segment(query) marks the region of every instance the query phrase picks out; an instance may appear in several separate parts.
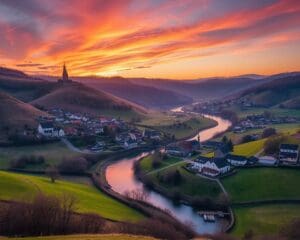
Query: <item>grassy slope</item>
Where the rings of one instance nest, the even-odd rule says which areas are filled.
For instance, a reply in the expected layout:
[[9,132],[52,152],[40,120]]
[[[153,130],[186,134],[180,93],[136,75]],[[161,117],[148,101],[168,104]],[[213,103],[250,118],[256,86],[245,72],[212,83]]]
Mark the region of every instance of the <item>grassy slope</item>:
[[[10,147],[0,147],[0,168],[5,168],[9,167],[9,163],[10,161],[19,157],[23,155],[29,155],[44,156],[45,160],[47,164],[55,164],[59,162],[63,157],[71,157],[80,156],[80,154],[72,151],[67,148],[64,144],[60,142],[55,142],[57,143],[51,143],[47,144],[30,146]],[[27,169],[35,169],[37,170],[45,167],[45,165],[40,165],[38,166],[31,166]]]
[[222,181],[226,190],[227,190],[233,201],[234,202],[239,202],[257,200],[280,199],[300,199],[300,190],[299,186],[300,178],[300,173],[298,169],[291,169],[269,168],[256,168],[252,169],[245,169],[239,170],[239,172],[231,177],[225,178]]
[[[197,133],[199,130],[214,126],[216,122],[212,120],[206,118],[200,117],[184,116],[176,117],[172,115],[160,113],[158,113],[144,119],[140,124],[152,127],[153,127],[160,131],[173,135],[175,135],[176,139],[178,139],[185,138]],[[177,123],[182,123],[187,125],[185,126],[181,125],[183,126],[177,127],[173,125]]]
[[141,107],[122,99],[120,99],[107,93],[90,88],[82,84],[76,83],[66,85],[58,86],[55,90],[33,101],[32,104],[49,108],[59,107],[68,111],[75,112],[81,112],[88,113],[94,115],[103,115],[115,117],[121,117],[127,120],[133,117],[143,116],[142,115],[147,112]]
[[[213,197],[214,198],[220,196],[221,190],[216,182],[206,179],[201,178],[189,172],[181,167],[186,163],[180,163],[176,165],[165,168],[164,167],[169,165],[166,162],[162,167],[163,169],[158,172],[150,173],[149,175],[155,184],[159,184],[162,188],[166,188],[166,191],[178,191],[185,194],[195,197],[194,196],[204,197],[205,196]],[[179,185],[175,186],[171,185],[172,184],[159,183],[158,175],[165,175],[168,171],[175,170],[175,168],[179,170],[183,179]],[[143,159],[141,163],[142,169],[144,168],[145,172],[151,170],[152,170],[150,158],[149,157]],[[175,160],[171,157],[169,164],[170,165],[174,164]]]
[[78,199],[78,212],[94,212],[106,218],[114,220],[124,220],[135,221],[141,219],[143,216],[136,211],[103,194],[95,188],[91,186],[63,181],[58,181],[54,184],[50,182],[50,180],[44,177],[41,177],[25,175],[0,171],[0,199],[16,199],[20,200],[21,199],[28,200],[34,196],[40,190],[47,194],[58,195],[65,193],[73,195]]
[[[272,124],[265,126],[268,127],[274,128],[276,129],[278,133],[291,134],[295,133],[300,130],[300,124],[298,123],[295,123],[291,124]],[[225,135],[229,138],[233,140],[233,141],[237,141],[241,139],[242,137],[242,136],[250,134],[261,134],[263,131],[263,129],[252,129],[254,130],[249,130],[243,133],[241,133],[227,132],[220,137],[217,138],[217,140],[221,140],[221,138]]]
[[235,144],[233,153],[239,155],[241,155],[249,157],[254,155],[259,152],[259,151],[263,149],[264,143],[267,140],[265,139],[261,139],[259,140],[250,142],[242,144],[236,145]]
[[234,209],[237,219],[236,224],[231,234],[241,237],[245,234],[244,233],[251,229],[256,235],[263,234],[277,233],[280,229],[282,227],[287,224],[295,218],[300,217],[300,205],[273,205],[250,207],[239,207]]
[[75,240],[73,239],[80,240],[140,240],[138,239],[145,240],[150,240],[155,238],[142,236],[138,236],[123,234],[101,234],[103,235],[97,234],[93,235],[89,234],[90,235],[70,235],[60,236],[36,237],[16,238],[1,238],[0,236],[0,239],[5,239],[20,240],[24,239],[25,240]]
[[11,96],[7,94],[0,91],[0,138],[4,138],[7,134],[4,130],[4,127],[7,127],[10,132],[14,134],[15,130],[23,130],[25,125],[35,129],[38,125],[36,118],[40,116],[46,116],[47,114],[37,109],[29,104],[22,102]]

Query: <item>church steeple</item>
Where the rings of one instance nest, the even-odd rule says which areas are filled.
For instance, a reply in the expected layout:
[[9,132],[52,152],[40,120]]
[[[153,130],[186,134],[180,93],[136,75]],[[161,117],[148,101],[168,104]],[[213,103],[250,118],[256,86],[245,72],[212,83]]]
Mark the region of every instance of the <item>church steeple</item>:
[[62,80],[64,82],[68,82],[69,81],[68,76],[68,74],[65,63],[64,63],[63,67]]
[[70,83],[73,81],[70,79],[69,78],[67,70],[65,63],[64,62],[63,67],[62,78],[57,80],[59,81],[57,82],[64,84]]

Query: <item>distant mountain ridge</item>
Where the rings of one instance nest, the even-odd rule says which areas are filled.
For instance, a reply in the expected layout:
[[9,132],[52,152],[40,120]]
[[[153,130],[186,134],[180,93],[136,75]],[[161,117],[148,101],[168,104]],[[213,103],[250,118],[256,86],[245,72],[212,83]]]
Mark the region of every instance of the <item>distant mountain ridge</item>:
[[275,76],[269,79],[268,77],[269,81],[260,85],[253,87],[239,93],[238,98],[242,98],[253,105],[259,107],[270,107],[278,105],[278,106],[283,108],[300,109],[300,73],[294,73],[290,75],[283,74]]

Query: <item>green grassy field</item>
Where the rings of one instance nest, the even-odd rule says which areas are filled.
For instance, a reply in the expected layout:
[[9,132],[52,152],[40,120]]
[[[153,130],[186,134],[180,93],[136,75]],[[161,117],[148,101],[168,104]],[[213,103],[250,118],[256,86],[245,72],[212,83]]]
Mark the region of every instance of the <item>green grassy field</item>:
[[232,234],[239,237],[243,236],[245,232],[249,231],[251,229],[255,235],[266,234],[278,233],[283,226],[287,224],[295,218],[298,218],[300,215],[300,205],[294,205],[270,205],[251,207],[241,207],[233,208],[236,216],[236,224],[233,229]]
[[[60,162],[62,158],[66,157],[67,158],[71,157],[80,156],[81,154],[72,151],[67,148],[63,143],[59,142],[46,144],[29,146],[11,147],[0,147],[0,169],[4,169],[8,167],[11,160],[13,160],[24,155],[28,156],[32,155],[39,156],[44,156],[46,164],[56,164]],[[45,164],[41,165],[31,165],[26,168],[33,169],[37,170],[45,168]]]
[[1,238],[0,236],[0,239],[22,240],[22,239],[27,240],[140,240],[138,239],[145,240],[151,240],[155,238],[150,237],[121,234],[93,234],[95,235],[90,234],[88,235],[74,235],[54,236],[50,236],[46,237],[46,236],[40,237],[36,237],[16,238]]
[[235,111],[240,119],[248,115],[257,114],[262,114],[266,111],[272,112],[271,113],[275,116],[283,117],[285,116],[300,117],[300,110],[294,109],[288,109],[280,108],[276,106],[269,108],[258,107],[245,109],[241,109],[241,108],[237,106],[234,106],[228,109]]
[[157,170],[161,168],[163,168],[175,163],[182,161],[182,159],[175,157],[168,157],[168,159],[162,160],[161,165],[158,169],[153,169],[152,164],[152,155],[150,155],[144,158],[140,161],[140,165],[143,172],[145,172],[145,173],[153,170]]
[[255,168],[251,169],[242,169],[238,171],[238,173],[232,176],[222,179],[225,188],[234,202],[239,202],[260,200],[279,199],[300,199],[300,190],[299,186],[300,178],[300,170],[296,169],[268,168]]
[[[206,196],[214,198],[218,197],[221,193],[221,190],[218,184],[214,181],[202,178],[194,174],[187,171],[182,167],[187,163],[183,162],[179,162],[178,158],[171,158],[167,161],[160,167],[148,175],[153,182],[153,183],[158,185],[165,189],[166,191],[171,192],[178,192],[194,197],[198,196],[199,197],[204,197]],[[182,181],[177,185],[175,186],[171,184],[163,183],[159,182],[159,176],[166,175],[168,171],[173,171],[177,169],[179,171],[182,177]],[[147,172],[154,170],[151,165],[151,158],[149,157],[142,160],[141,165],[142,171]],[[178,162],[178,164],[175,163]]]
[[[272,124],[265,126],[268,128],[275,128],[278,133],[291,134],[295,133],[300,130],[300,124],[298,123],[294,123],[292,124]],[[220,137],[216,138],[216,140],[221,140],[223,136],[227,136],[229,138],[233,140],[233,142],[237,142],[241,140],[243,136],[247,135],[256,134],[261,134],[263,131],[263,129],[253,129],[242,133],[235,133],[231,131],[225,133]]]
[[250,142],[242,144],[236,145],[235,144],[233,153],[235,154],[244,156],[249,157],[254,155],[263,149],[264,143],[267,140],[265,139],[261,139],[259,140]]
[[12,173],[0,171],[0,199],[11,200],[9,199],[25,200],[29,200],[37,193],[41,191],[47,194],[56,195],[60,196],[63,192],[75,196],[78,201],[78,212],[94,212],[106,218],[114,220],[124,220],[135,221],[141,219],[142,215],[136,211],[107,196],[92,186],[84,184],[74,183],[63,181],[56,181],[53,185],[48,178],[35,176]]
[[173,115],[160,113],[150,118],[145,119],[139,124],[152,127],[167,134],[174,135],[176,139],[180,139],[185,138],[197,133],[199,130],[214,126],[216,123],[215,121],[205,118],[197,116],[198,117],[191,116],[187,116],[189,115],[177,117]]

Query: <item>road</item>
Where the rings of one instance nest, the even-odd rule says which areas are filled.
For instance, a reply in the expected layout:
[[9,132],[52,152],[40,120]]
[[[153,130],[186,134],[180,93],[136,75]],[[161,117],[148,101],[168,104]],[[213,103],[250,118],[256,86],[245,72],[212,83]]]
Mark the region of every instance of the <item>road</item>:
[[94,153],[88,150],[82,150],[74,146],[68,139],[64,138],[62,138],[61,141],[72,151],[84,154],[97,154],[95,153]]
[[161,168],[151,171],[145,174],[145,176],[148,175],[153,174],[157,172],[161,171],[170,167],[175,166],[184,162],[192,162],[192,161],[188,159],[184,159],[186,160],[176,162],[176,163],[171,164]]

